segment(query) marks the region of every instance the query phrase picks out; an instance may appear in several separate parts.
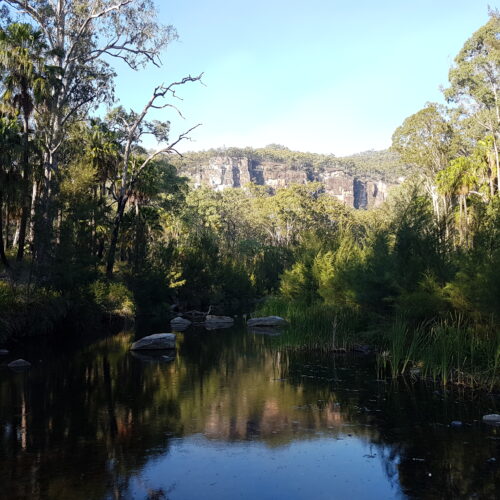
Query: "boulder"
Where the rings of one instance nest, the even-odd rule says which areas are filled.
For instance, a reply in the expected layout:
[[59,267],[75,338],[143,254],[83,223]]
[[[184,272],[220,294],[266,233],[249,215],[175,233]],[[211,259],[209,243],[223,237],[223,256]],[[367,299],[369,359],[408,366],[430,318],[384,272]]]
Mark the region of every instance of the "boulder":
[[174,349],[176,342],[176,335],[172,333],[158,333],[160,334],[155,334],[144,337],[133,343],[130,350],[146,350],[169,349]]
[[170,324],[172,328],[176,329],[181,331],[186,329],[191,325],[191,321],[182,317],[178,316],[170,321]]
[[26,369],[31,367],[31,363],[23,359],[17,359],[17,360],[10,362],[7,366],[12,369],[15,370],[19,370]]
[[269,317],[252,318],[247,321],[247,325],[250,327],[259,327],[280,326],[284,326],[288,324],[286,320],[278,316],[267,316]]
[[500,425],[500,414],[489,414],[484,416],[483,415],[482,421],[485,423],[493,425]]
[[234,323],[234,319],[232,317],[224,316],[211,315],[207,315],[205,319],[204,326],[208,329],[214,329],[231,327]]
[[4,355],[8,355],[9,353],[9,351],[5,349],[0,349],[0,356]]

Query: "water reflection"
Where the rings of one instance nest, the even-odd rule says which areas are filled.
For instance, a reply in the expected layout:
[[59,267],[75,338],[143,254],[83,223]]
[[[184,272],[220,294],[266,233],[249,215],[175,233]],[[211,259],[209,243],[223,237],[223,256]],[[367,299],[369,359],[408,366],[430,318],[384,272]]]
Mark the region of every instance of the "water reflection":
[[[133,336],[124,332],[75,351],[45,352],[29,373],[15,374],[3,368],[0,372],[0,482],[5,498],[101,499],[106,498],[255,498],[388,498],[402,496],[425,498],[495,498],[499,482],[499,428],[488,428],[477,422],[484,413],[498,412],[495,399],[469,393],[447,392],[420,384],[409,386],[377,380],[372,360],[363,356],[292,353],[279,348],[279,339],[231,329],[217,332],[196,331],[178,335],[178,350],[174,359],[151,360],[133,356],[128,350]],[[465,423],[461,428],[450,428],[449,423],[455,419]]]

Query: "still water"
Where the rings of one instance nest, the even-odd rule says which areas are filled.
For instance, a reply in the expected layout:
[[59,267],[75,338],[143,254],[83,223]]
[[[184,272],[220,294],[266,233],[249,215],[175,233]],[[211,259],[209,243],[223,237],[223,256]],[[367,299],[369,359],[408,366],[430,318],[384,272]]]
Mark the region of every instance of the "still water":
[[[439,386],[408,381],[379,380],[373,359],[359,354],[338,355],[288,351],[281,346],[282,338],[260,336],[238,328],[214,331],[196,330],[178,335],[176,360],[165,362],[134,355],[128,350],[135,334],[124,332],[86,346],[33,347],[12,354],[5,362],[23,356],[35,363],[27,373],[14,373],[0,366],[0,499],[32,499],[293,499],[500,498],[500,429],[483,425],[480,418],[486,413],[500,413],[498,397],[458,390],[443,391]],[[461,426],[450,425],[453,420],[462,422]]]

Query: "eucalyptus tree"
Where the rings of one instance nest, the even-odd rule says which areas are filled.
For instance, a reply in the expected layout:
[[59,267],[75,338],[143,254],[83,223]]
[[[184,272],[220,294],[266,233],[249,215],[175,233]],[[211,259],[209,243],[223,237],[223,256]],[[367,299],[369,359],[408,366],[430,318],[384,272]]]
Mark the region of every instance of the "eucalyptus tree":
[[493,139],[493,149],[495,157],[497,184],[496,189],[500,197],[500,192],[498,188],[500,177],[500,73],[500,13],[496,11],[490,11],[490,20],[468,39],[455,59],[455,64],[450,70],[449,75],[450,87],[445,90],[445,96],[451,102],[457,103],[463,112],[478,122]]
[[5,111],[20,115],[23,127],[22,182],[22,194],[23,202],[19,230],[17,260],[22,261],[24,254],[27,224],[31,209],[30,168],[30,122],[36,101],[35,88],[43,86],[43,68],[44,64],[43,55],[44,46],[41,31],[36,31],[30,24],[13,23],[0,30],[0,68],[3,72],[3,77],[0,83],[2,91],[2,104]]
[[[440,208],[438,192],[435,182],[435,177],[438,172],[446,168],[453,155],[453,149],[454,143],[453,139],[454,131],[452,125],[445,115],[445,111],[438,105],[434,103],[428,103],[425,108],[405,119],[402,125],[396,129],[392,137],[392,150],[396,151],[404,162],[416,167],[419,174],[424,180],[426,189],[432,200],[434,211],[439,220],[443,212]],[[443,210],[446,210],[446,202]]]
[[[116,209],[107,258],[106,272],[109,277],[113,274],[116,250],[120,229],[127,204],[134,187],[154,160],[160,156],[178,152],[176,148],[183,140],[189,139],[189,134],[201,124],[194,125],[180,135],[174,141],[169,141],[170,127],[170,121],[151,120],[147,119],[149,113],[154,110],[164,110],[169,107],[174,110],[182,117],[181,113],[175,105],[168,101],[168,99],[178,97],[176,93],[178,87],[188,83],[201,81],[202,74],[194,77],[188,76],[167,85],[162,84],[155,88],[150,98],[140,112],[128,111],[121,107],[115,109],[107,116],[114,125],[116,133],[122,137],[122,158],[116,179],[112,183],[112,195],[116,203]],[[135,154],[143,137],[148,134],[153,136],[159,144],[158,149],[145,155],[139,155]]]
[[114,72],[108,61],[119,58],[135,71],[147,63],[160,65],[160,51],[177,35],[173,26],[163,26],[158,23],[156,10],[153,0],[3,0],[7,5],[23,19],[27,20],[43,33],[43,40],[47,47],[47,70],[45,99],[37,108],[37,123],[43,147],[44,185],[37,235],[37,257],[40,263],[48,260],[55,213],[53,199],[57,191],[59,156],[59,151],[66,137],[67,125],[73,120],[104,102],[112,100]]

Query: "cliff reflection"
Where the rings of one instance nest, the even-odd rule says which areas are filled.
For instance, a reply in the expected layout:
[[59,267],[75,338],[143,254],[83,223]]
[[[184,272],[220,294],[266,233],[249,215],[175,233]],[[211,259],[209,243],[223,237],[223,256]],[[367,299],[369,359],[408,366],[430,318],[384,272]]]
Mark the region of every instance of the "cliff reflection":
[[[338,357],[288,352],[273,348],[273,339],[233,331],[179,334],[177,357],[169,363],[134,358],[128,350],[132,333],[123,333],[96,343],[72,355],[53,353],[24,375],[0,371],[0,484],[6,486],[6,498],[66,498],[82,499],[121,498],[128,491],[130,479],[138,475],[151,460],[168,453],[172,442],[184,436],[200,434],[213,441],[262,441],[272,448],[299,440],[324,438],[341,439],[348,435],[372,444],[384,462],[387,478],[400,481],[403,490],[412,496],[422,496],[424,491],[443,497],[443,485],[447,484],[450,495],[492,494],[499,468],[489,467],[487,461],[496,451],[496,430],[462,429],[463,435],[452,434],[443,424],[450,421],[457,404],[420,386],[411,390],[377,381],[372,361],[350,356]],[[481,409],[477,402],[461,405],[462,420],[472,422]]]

